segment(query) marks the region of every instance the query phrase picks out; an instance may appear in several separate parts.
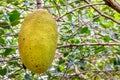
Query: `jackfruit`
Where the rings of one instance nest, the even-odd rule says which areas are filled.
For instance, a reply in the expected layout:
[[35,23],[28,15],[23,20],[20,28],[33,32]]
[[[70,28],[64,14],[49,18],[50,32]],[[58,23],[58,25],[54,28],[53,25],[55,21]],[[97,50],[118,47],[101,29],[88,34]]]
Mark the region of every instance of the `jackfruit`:
[[54,58],[55,53],[57,45],[57,41],[58,37],[56,21],[54,20],[52,15],[46,10],[42,9],[37,9],[39,10],[36,10],[29,14],[27,16],[23,22],[21,27],[20,30],[18,38],[18,47],[20,55],[21,60],[26,67],[33,72],[40,74],[46,71],[51,65]]

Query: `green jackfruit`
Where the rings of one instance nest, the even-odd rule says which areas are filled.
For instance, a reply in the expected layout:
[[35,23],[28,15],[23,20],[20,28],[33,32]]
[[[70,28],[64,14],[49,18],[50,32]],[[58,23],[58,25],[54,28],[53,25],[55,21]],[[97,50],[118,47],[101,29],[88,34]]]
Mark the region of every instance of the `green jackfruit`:
[[38,9],[40,10],[36,10],[29,14],[28,14],[23,23],[20,30],[18,38],[19,38],[18,40],[18,44],[20,55],[21,60],[26,67],[33,72],[40,74],[41,73],[45,72],[50,66],[54,58],[55,53],[57,45],[57,41],[58,37],[56,21],[54,20],[52,15],[50,13],[43,9]]

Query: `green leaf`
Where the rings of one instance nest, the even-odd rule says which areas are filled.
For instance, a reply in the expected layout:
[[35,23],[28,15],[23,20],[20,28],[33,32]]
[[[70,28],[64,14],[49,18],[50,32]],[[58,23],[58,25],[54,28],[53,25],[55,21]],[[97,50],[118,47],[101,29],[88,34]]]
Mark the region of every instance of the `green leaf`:
[[98,41],[95,40],[91,40],[92,43],[96,43]]
[[75,39],[71,40],[71,43],[77,44],[80,43],[79,39]]
[[111,38],[107,35],[105,36],[103,37],[105,38],[103,38],[105,42],[109,42]]
[[15,0],[7,0],[7,3],[15,2]]
[[62,72],[64,70],[64,66],[60,65],[57,69],[58,72]]
[[9,65],[17,66],[18,65],[18,61],[10,61],[6,63]]
[[61,4],[64,4],[64,1],[60,0],[57,1]]
[[75,1],[76,4],[80,4],[80,1]]
[[10,54],[13,50],[14,49],[9,48],[5,50],[6,51],[1,54],[5,57]]
[[0,75],[2,76],[6,75],[7,71],[7,68],[3,68],[3,70],[0,66]]
[[64,53],[64,57],[66,57],[70,54],[67,52],[66,52]]
[[0,36],[4,34],[4,32],[5,34],[4,29],[0,28]]
[[69,20],[72,20],[72,16],[73,15],[69,14],[67,16]]
[[116,20],[119,20],[120,18],[120,14],[116,12],[114,16]]
[[94,52],[97,53],[98,53],[105,50],[105,47],[103,46],[96,48]]
[[72,30],[69,30],[65,33],[72,33]]
[[114,61],[114,65],[120,65],[120,57],[117,57]]
[[80,33],[83,33],[81,34],[85,33],[89,35],[91,34],[91,31],[87,28],[89,27],[85,27],[80,29]]
[[120,51],[118,51],[114,54],[116,54],[120,55]]
[[2,27],[3,28],[10,28],[9,24],[5,21],[1,21],[0,24]]
[[10,21],[13,22],[19,19],[20,15],[20,13],[16,10],[15,10],[11,12],[9,16]]
[[20,23],[20,21],[15,21],[10,24],[13,26],[14,26]]
[[108,28],[109,28],[115,25],[114,24],[113,22],[108,20],[109,21],[104,22],[106,21],[100,21],[100,24],[103,26],[101,27]]
[[1,38],[0,39],[0,44],[5,44],[5,39]]
[[[4,13],[2,12],[4,11],[0,10],[0,15]],[[1,15],[0,17],[1,19]]]
[[64,61],[61,57],[59,60],[59,64],[63,64],[65,61],[65,59]]
[[78,49],[81,50],[83,49],[83,46],[78,46]]

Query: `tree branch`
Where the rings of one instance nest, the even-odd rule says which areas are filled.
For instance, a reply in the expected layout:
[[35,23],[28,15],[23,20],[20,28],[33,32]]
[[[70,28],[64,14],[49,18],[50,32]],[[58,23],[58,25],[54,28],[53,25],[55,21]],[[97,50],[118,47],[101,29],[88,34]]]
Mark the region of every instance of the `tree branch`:
[[64,48],[69,47],[73,47],[86,46],[120,46],[120,43],[84,43],[82,44],[71,44],[60,46],[56,47],[59,48]]
[[19,35],[17,34],[12,34],[10,35],[6,35],[0,36],[0,38],[5,37],[12,37],[13,36],[14,37]]
[[107,5],[115,10],[119,13],[120,13],[120,4],[115,0],[104,0],[104,1],[106,4]]
[[60,19],[70,13],[72,13],[72,12],[77,10],[83,8],[93,5],[105,5],[103,4],[88,4],[84,6],[80,6],[71,10],[72,11],[67,12],[56,19],[58,22],[59,20]]
[[120,24],[120,22],[109,16],[105,14],[100,11],[93,5],[87,0],[83,0],[88,4],[90,4],[90,6],[102,16],[109,19],[118,24]]
[[73,77],[79,75],[92,72],[96,73],[100,74],[98,73],[102,73],[111,72],[109,73],[114,72],[120,72],[120,70],[93,70],[89,71],[84,71],[78,74],[78,73],[67,74],[64,78],[68,78],[68,79]]
[[85,76],[78,70],[78,66],[76,65],[74,65],[74,67],[76,75],[77,75],[81,78],[79,79],[83,79],[84,80],[85,78]]
[[8,62],[13,60],[17,60],[21,58],[17,57],[13,57],[11,58],[10,57],[3,59],[4,58],[0,58],[0,62]]
[[37,2],[37,9],[43,8],[41,6],[41,0],[36,0]]

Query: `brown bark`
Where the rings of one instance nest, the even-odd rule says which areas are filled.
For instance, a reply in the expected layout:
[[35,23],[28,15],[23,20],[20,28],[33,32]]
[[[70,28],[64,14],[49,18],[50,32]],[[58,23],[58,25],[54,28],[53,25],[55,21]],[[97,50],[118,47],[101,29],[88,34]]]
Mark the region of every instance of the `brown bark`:
[[37,2],[37,9],[43,8],[41,6],[41,0],[36,0]]
[[115,10],[119,13],[120,13],[120,4],[115,0],[104,0],[104,1],[106,4],[107,5]]

